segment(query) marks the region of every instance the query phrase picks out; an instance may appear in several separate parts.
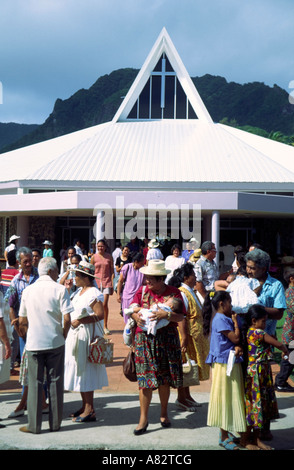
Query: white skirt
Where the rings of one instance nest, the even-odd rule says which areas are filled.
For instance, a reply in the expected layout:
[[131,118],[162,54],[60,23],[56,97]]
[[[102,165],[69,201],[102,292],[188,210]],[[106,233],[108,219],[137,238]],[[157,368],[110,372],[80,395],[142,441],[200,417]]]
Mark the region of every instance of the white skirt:
[[85,362],[85,367],[81,375],[77,375],[77,363],[75,358],[72,353],[74,338],[74,334],[72,329],[70,329],[66,340],[65,351],[65,356],[64,389],[68,391],[81,392],[86,392],[98,390],[109,385],[105,366],[104,364],[96,364],[92,363],[87,360]]

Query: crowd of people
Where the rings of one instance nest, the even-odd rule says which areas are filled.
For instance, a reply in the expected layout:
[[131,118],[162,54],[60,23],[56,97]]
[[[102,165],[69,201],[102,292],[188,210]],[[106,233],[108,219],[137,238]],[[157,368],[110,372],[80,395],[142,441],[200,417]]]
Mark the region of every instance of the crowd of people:
[[[98,240],[96,248],[87,254],[77,245],[64,249],[59,267],[54,257],[50,241],[45,239],[43,252],[16,245],[18,237],[13,236],[5,252],[7,267],[2,273],[1,292],[0,336],[5,352],[5,358],[11,360],[11,375],[17,356],[21,362],[20,380],[23,387],[22,399],[10,417],[22,416],[26,407],[28,411],[28,424],[19,429],[23,432],[41,433],[42,412],[48,412],[50,430],[57,431],[61,426],[64,390],[80,392],[82,404],[79,409],[72,412],[72,419],[79,423],[96,421],[93,399],[94,391],[108,385],[106,365],[90,363],[87,359],[88,346],[92,338],[111,334],[109,327],[109,297],[115,294],[124,325],[132,328],[140,407],[139,421],[134,431],[135,436],[146,433],[148,426],[148,413],[154,390],[158,390],[160,401],[160,423],[163,428],[171,426],[168,408],[171,387],[177,390],[176,406],[181,410],[194,412],[200,404],[192,397],[190,386],[183,386],[183,365],[187,359],[198,365],[199,380],[204,381],[212,378],[207,425],[220,428],[219,445],[229,450],[246,449],[271,449],[263,441],[272,439],[269,422],[279,416],[275,391],[294,392],[288,381],[294,367],[288,356],[294,345],[294,268],[288,262],[285,274],[286,289],[281,281],[269,274],[271,258],[258,244],[245,249],[236,246],[233,263],[222,273],[215,261],[217,251],[214,243],[206,240],[199,249],[191,239],[183,251],[178,243],[172,245],[169,253],[163,253],[158,239],[146,240],[140,245],[135,239],[124,247],[119,243],[111,254],[105,240]],[[282,350],[282,362],[274,384],[270,365],[274,348]],[[276,324],[286,313],[281,342],[276,339]]]

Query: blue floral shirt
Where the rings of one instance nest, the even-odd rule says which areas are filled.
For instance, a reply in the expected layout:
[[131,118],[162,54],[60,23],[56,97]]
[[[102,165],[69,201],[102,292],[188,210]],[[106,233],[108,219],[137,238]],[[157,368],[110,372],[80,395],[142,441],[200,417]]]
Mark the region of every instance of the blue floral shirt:
[[[263,285],[261,291],[258,296],[259,302],[265,307],[275,308],[280,309],[286,309],[287,307],[284,288],[280,281],[268,275],[267,279]],[[267,319],[265,331],[270,335],[275,335],[277,320]]]
[[27,281],[22,271],[14,277],[5,295],[5,300],[8,301],[10,307],[12,307],[17,315],[19,310],[21,299],[22,293],[25,288],[29,285],[33,284],[39,277],[37,268],[33,267],[30,276],[29,281]]

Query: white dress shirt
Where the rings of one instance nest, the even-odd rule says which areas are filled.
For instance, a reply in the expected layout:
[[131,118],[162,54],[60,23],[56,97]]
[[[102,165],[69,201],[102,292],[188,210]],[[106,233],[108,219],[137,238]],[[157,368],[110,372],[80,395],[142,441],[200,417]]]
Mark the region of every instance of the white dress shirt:
[[29,286],[23,291],[19,313],[19,317],[27,317],[28,323],[28,328],[26,344],[27,351],[37,351],[41,350],[54,349],[62,346],[65,342],[63,334],[63,316],[73,311],[73,309],[68,292],[64,286],[53,281],[49,275],[44,275],[39,277],[35,283]]

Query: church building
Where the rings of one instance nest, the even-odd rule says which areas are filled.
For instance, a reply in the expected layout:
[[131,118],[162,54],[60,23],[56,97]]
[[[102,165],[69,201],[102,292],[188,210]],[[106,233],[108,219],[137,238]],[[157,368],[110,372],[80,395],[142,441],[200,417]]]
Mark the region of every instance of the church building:
[[93,239],[106,238],[112,249],[117,239],[125,241],[136,236],[141,239],[156,236],[162,239],[184,242],[193,237],[201,244],[204,240],[213,240],[217,247],[241,245],[245,247],[252,241],[260,242],[272,256],[282,254],[283,250],[294,251],[294,151],[293,147],[214,122],[193,83],[167,31],[163,28],[130,89],[124,98],[112,121],[13,151],[1,155],[0,192],[0,205],[1,255],[12,233],[20,236],[20,246],[40,247],[45,239],[51,240],[57,257],[64,243],[71,246],[78,237],[88,249]]

